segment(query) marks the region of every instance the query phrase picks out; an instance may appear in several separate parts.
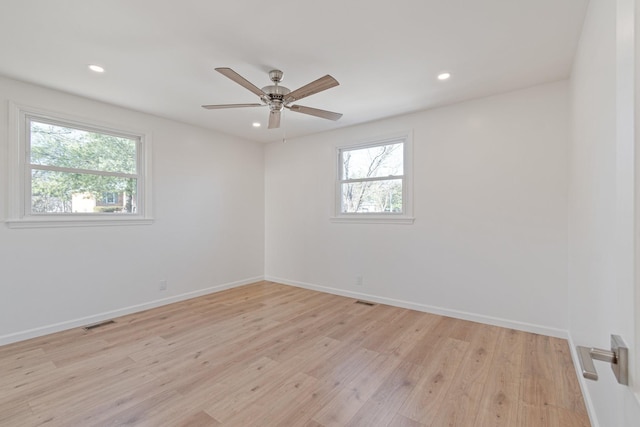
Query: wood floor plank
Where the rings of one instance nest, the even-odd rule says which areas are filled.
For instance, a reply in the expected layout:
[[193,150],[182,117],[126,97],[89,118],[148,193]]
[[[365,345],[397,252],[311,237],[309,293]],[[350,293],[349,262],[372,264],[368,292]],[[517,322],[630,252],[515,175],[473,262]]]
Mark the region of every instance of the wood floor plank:
[[[273,379],[268,377],[263,378],[263,385],[262,389],[257,389],[258,393],[254,393],[240,405],[236,399],[229,414],[222,415],[220,419],[227,425],[249,426],[253,425],[258,426],[277,425],[279,413],[294,400],[295,396],[308,390],[312,387],[317,385],[318,381],[314,378],[302,373],[298,373],[290,377],[282,376],[278,373],[280,377],[271,384],[267,384]],[[254,387],[262,387],[258,383]],[[285,368],[280,367],[279,371]],[[271,399],[266,397],[271,395]]]
[[520,389],[519,380],[522,367],[522,357],[526,333],[513,330],[502,329],[490,370],[491,374],[487,380],[483,395],[481,399],[476,425],[481,426],[508,427],[517,425],[518,407],[518,402],[520,398]]
[[97,402],[103,401],[104,397],[112,397],[115,401],[124,390],[145,384],[154,380],[154,376],[148,372],[131,370],[123,367],[119,372],[109,377],[103,377],[101,384],[96,384],[89,378],[83,378],[79,380],[51,390],[36,397],[29,399],[29,404],[34,413],[56,414],[62,416],[95,406]]
[[347,424],[352,427],[358,426],[389,425],[399,410],[407,399],[415,389],[421,378],[425,377],[426,368],[422,366],[403,361],[399,365],[387,378]]
[[154,425],[151,419],[156,413],[161,412],[168,406],[172,404],[172,400],[177,396],[177,392],[171,390],[167,390],[160,393],[151,395],[146,397],[135,405],[119,412],[92,426],[98,427],[113,426],[150,426]]
[[454,377],[450,386],[446,392],[446,395],[438,409],[435,417],[429,425],[435,426],[446,425],[474,425],[490,372],[490,368],[496,351],[496,346],[501,328],[489,326],[480,328],[477,323],[469,329],[475,329],[475,333],[470,340],[466,355]]
[[329,357],[325,358],[322,363],[311,365],[311,369],[304,369],[304,373],[327,382],[332,381],[337,384],[343,384],[350,381],[358,375],[379,353],[350,344],[344,345],[336,352]]
[[178,424],[176,424],[176,427],[216,427],[222,424],[203,411],[199,411],[199,412],[189,417],[188,417]]
[[580,390],[578,380],[572,370],[574,369],[567,341],[557,338],[549,337],[551,349],[550,357],[552,358],[551,369],[552,375],[554,379],[554,388],[556,395],[556,401],[559,407],[567,409],[570,411],[582,412],[586,410]]
[[416,386],[398,411],[401,415],[427,425],[430,425],[437,415],[444,402],[448,391],[452,386],[454,377],[459,370],[462,363],[468,355],[469,343],[446,337],[440,337],[437,341],[428,354],[429,362],[421,366],[424,370]]
[[336,386],[334,382],[319,381],[314,379],[316,382],[313,387],[305,391],[296,399],[295,404],[288,407],[284,410],[280,417],[279,422],[273,425],[292,427],[318,425],[320,424],[315,421],[311,418],[319,411],[339,393],[343,386]]
[[31,400],[36,400],[42,396],[50,394],[52,391],[63,392],[70,389],[82,390],[83,386],[90,386],[96,384],[96,378],[104,380],[120,373],[125,369],[133,365],[132,361],[127,358],[122,359],[114,359],[103,364],[95,364],[88,362],[80,366],[66,367],[40,373],[36,375],[25,376],[24,378],[19,378],[14,382],[5,382],[1,383],[0,392],[0,405],[4,397],[18,397]]
[[406,310],[387,322],[379,321],[377,323],[378,329],[364,340],[361,344],[365,347],[381,353],[392,353],[397,356],[405,358],[406,355],[415,348],[416,342],[423,338],[423,336],[433,328],[440,317]]
[[556,379],[553,373],[552,361],[551,356],[552,352],[549,337],[533,334],[527,336],[523,358],[523,374],[521,380],[521,394],[524,402],[535,407],[540,407],[559,404],[558,397]]
[[[242,418],[244,412],[251,412],[251,407],[256,405],[256,402],[264,399],[278,390],[286,387],[289,379],[285,373],[290,369],[274,361],[273,364],[262,369],[259,375],[251,378],[247,381],[240,376],[234,377],[234,387],[235,391],[220,397],[217,401],[206,408],[206,412],[210,414],[222,422],[225,423],[234,418]],[[299,361],[300,365],[293,367],[292,372],[299,372],[302,367],[303,361]],[[238,387],[236,382],[244,382],[242,386]]]
[[339,393],[316,414],[313,419],[324,426],[338,426],[345,425],[375,392],[386,378],[395,370],[401,361],[399,358],[384,354],[378,354],[378,356],[368,364],[350,381],[341,389]]
[[117,318],[112,323],[90,330],[79,328],[0,347],[0,425],[27,427],[38,426],[243,426],[267,427],[392,426],[586,426],[590,425],[566,341],[379,304],[361,305],[353,299],[264,281]]
[[389,425],[395,427],[425,427],[425,425],[420,423],[416,421],[405,417],[399,414],[396,414],[396,415],[391,421]]
[[36,419],[27,402],[21,398],[14,398],[10,399],[4,399],[4,401],[0,403],[0,425],[4,426],[35,425]]
[[[73,426],[99,425],[106,422],[113,414],[127,410],[135,406],[140,402],[154,395],[164,393],[168,390],[174,391],[170,383],[156,378],[146,382],[139,382],[133,379],[124,383],[108,385],[87,395],[84,399],[80,399],[75,405],[69,404],[63,406],[66,413],[64,418],[65,424]],[[184,405],[181,409],[181,418],[190,412]]]
[[42,348],[34,348],[26,351],[7,356],[2,359],[3,363],[0,367],[0,375],[3,376],[9,375],[16,371],[21,372],[30,369],[35,366],[45,364],[50,362],[47,355]]

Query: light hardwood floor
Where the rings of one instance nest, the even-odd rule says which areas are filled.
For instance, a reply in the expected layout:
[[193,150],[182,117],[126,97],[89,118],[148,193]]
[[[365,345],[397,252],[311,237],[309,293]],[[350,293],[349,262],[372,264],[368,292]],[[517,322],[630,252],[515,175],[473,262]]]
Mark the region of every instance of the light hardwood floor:
[[352,299],[266,282],[262,282],[115,319],[115,323],[88,331],[80,328],[0,347],[0,426],[221,426],[559,426],[589,426],[589,422],[566,341],[559,339],[464,321],[379,304],[372,306],[358,304]]

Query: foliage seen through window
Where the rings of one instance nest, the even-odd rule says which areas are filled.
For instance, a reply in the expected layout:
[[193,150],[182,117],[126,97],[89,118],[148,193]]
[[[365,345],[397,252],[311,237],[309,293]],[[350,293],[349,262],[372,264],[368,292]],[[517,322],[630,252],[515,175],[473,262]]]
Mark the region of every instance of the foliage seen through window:
[[[29,118],[29,154],[28,165],[30,169],[31,193],[30,212],[34,214],[47,213],[135,213],[137,208],[137,188],[138,184],[137,165],[138,138],[119,136],[106,133],[79,129],[60,123],[51,123]],[[110,201],[117,201],[108,207],[102,206],[107,193]]]
[[340,149],[340,161],[341,165],[340,176],[341,214],[355,213],[403,213],[404,152],[404,142],[394,142],[392,143],[374,145],[352,149]]

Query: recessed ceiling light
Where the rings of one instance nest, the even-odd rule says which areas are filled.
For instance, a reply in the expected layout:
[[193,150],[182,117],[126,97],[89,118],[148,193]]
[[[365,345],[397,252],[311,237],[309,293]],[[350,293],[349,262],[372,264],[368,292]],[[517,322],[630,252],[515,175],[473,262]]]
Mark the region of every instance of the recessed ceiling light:
[[438,80],[446,80],[450,78],[451,76],[451,74],[447,72],[443,72],[437,76]]
[[252,126],[257,128],[261,126],[262,125],[258,122],[254,122],[253,124],[252,122]]
[[97,73],[102,73],[106,70],[104,68],[98,65],[92,64],[87,67],[92,71],[93,71]]

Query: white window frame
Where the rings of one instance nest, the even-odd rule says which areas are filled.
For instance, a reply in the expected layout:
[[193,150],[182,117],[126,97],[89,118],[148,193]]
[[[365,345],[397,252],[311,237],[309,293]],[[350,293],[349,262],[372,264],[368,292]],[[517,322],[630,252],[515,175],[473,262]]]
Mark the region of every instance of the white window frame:
[[[9,196],[7,226],[11,228],[37,228],[89,226],[136,225],[152,224],[153,220],[151,213],[152,204],[151,197],[151,132],[130,129],[103,123],[98,121],[9,102],[9,125],[8,192]],[[30,185],[31,181],[27,175],[30,171],[30,143],[28,139],[30,135],[29,119],[78,129],[135,139],[137,143],[137,195],[138,205],[135,213],[120,215],[105,213],[30,213],[31,191]]]
[[[334,203],[334,216],[330,218],[332,222],[355,223],[380,223],[413,224],[414,220],[413,213],[413,139],[411,130],[372,138],[356,142],[339,145],[335,147],[334,161],[335,167],[334,174],[335,180]],[[362,213],[342,213],[342,185],[344,181],[342,177],[342,152],[352,150],[391,144],[403,142],[403,175],[390,177],[396,179],[402,179],[403,213],[388,212]]]

